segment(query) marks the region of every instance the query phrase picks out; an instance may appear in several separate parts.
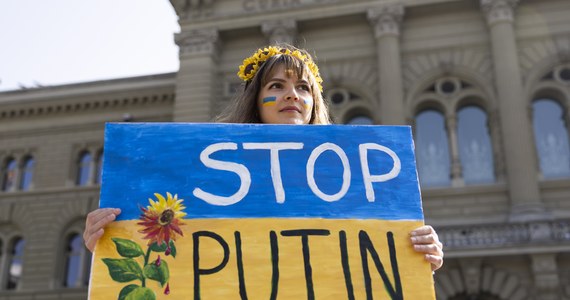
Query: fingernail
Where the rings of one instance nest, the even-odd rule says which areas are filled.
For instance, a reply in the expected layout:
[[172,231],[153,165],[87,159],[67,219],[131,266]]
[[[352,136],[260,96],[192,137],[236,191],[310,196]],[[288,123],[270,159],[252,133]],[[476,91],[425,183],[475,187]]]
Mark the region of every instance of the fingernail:
[[412,237],[411,240],[413,243],[416,243],[418,239],[416,237]]

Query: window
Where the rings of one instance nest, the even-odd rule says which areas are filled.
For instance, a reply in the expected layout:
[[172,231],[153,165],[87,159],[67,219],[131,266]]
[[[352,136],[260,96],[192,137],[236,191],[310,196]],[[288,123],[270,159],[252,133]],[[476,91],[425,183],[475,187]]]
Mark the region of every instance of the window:
[[373,123],[372,119],[366,116],[360,115],[358,115],[353,117],[345,124],[352,125],[372,125]]
[[11,290],[17,289],[21,278],[22,273],[23,261],[23,257],[25,242],[21,237],[18,237],[13,239],[9,253],[8,276],[6,284],[6,289]]
[[96,167],[95,172],[96,170],[95,183],[97,184],[101,184],[102,180],[102,176],[103,160],[103,151],[99,151],[98,155],[97,153],[96,163]]
[[426,110],[416,115],[416,149],[419,178],[422,186],[427,187],[449,186],[451,184],[450,175],[450,162],[449,147],[444,116],[439,112],[435,110]]
[[487,115],[482,109],[476,106],[466,106],[459,110],[457,114],[457,128],[459,152],[463,177],[465,184],[486,184],[495,182],[494,170],[493,154],[489,132],[487,124]]
[[83,241],[79,233],[72,233],[67,237],[65,247],[65,275],[63,279],[63,286],[68,287],[78,287],[88,285],[89,260],[89,256],[86,249],[83,245]]
[[568,133],[564,118],[564,112],[561,106],[555,101],[551,99],[541,99],[534,101],[532,106],[533,110],[533,124],[535,141],[542,175],[546,179],[570,177],[570,154],[568,138]]
[[20,190],[26,191],[31,189],[33,175],[34,167],[34,162],[35,164],[33,157],[29,156],[24,160],[23,166],[22,164],[22,169],[20,181]]
[[3,165],[2,182],[2,191],[10,191],[14,190],[15,186],[16,177],[17,169],[17,163],[15,159],[13,158],[8,158],[5,162],[4,167]]
[[79,186],[84,186],[89,185],[90,181],[92,157],[90,153],[86,151],[85,151],[80,154],[78,162],[78,167],[77,171],[76,184]]

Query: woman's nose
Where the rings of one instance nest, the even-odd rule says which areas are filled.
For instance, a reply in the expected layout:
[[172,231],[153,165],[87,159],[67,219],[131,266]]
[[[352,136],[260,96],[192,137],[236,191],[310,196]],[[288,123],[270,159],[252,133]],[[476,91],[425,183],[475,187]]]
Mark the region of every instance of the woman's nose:
[[289,92],[286,96],[285,99],[288,100],[298,101],[299,99],[298,95],[297,94],[294,89],[290,91]]

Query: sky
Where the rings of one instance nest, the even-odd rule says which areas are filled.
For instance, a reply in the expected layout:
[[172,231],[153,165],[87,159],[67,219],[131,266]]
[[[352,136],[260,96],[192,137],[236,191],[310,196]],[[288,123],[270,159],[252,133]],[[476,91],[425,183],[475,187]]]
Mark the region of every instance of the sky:
[[16,90],[22,87],[31,88],[39,86],[47,86],[175,72],[179,69],[178,48],[174,42],[174,33],[179,32],[176,13],[168,0],[0,0],[0,91]]

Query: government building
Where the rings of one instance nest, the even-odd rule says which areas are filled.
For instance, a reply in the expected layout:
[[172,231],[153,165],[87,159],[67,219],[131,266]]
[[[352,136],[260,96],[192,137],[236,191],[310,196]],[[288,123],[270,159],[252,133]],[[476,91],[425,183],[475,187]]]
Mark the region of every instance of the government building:
[[242,82],[236,75],[237,67],[258,48],[277,41],[292,44],[314,53],[324,81],[324,93],[336,124],[412,125],[426,222],[435,227],[444,245],[445,266],[434,274],[437,300],[547,300],[570,299],[570,35],[570,0],[169,0],[179,19],[181,31],[173,36],[179,48],[180,70],[174,73],[0,92],[0,299],[86,299],[91,259],[81,240],[86,214],[98,207],[105,122],[210,122],[226,105]]

